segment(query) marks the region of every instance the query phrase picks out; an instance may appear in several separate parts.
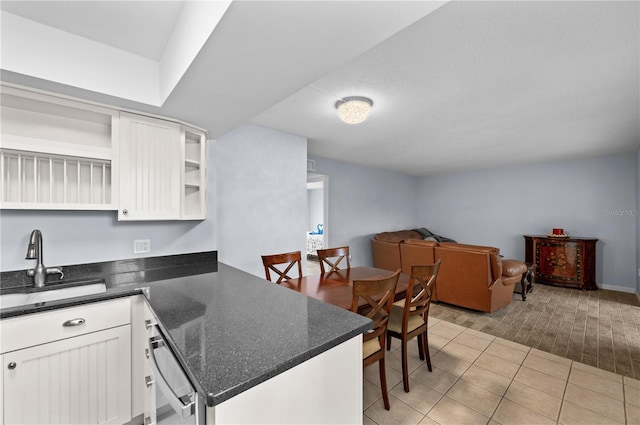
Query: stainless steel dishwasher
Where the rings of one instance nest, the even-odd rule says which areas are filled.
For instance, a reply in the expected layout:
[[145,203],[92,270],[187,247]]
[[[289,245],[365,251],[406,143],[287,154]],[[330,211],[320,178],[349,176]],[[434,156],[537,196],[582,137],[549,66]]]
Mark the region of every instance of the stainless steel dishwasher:
[[148,320],[147,327],[149,333],[148,348],[148,355],[151,371],[150,375],[146,377],[147,387],[151,389],[151,399],[149,405],[149,411],[145,413],[145,425],[205,424],[204,404],[167,342],[158,325]]

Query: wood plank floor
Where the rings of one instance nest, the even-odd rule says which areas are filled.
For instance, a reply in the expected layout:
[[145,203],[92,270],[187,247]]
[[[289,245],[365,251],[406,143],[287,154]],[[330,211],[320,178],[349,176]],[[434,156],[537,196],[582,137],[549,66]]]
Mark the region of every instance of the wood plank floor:
[[640,304],[635,294],[604,290],[588,291],[540,284],[536,284],[523,303],[520,294],[514,294],[510,305],[492,314],[481,313],[440,303],[431,304],[430,316],[521,344],[631,378],[640,379]]

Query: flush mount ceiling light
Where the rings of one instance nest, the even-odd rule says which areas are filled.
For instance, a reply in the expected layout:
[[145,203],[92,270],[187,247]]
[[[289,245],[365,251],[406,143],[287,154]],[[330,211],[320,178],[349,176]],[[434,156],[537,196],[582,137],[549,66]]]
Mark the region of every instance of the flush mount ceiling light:
[[371,99],[365,97],[355,96],[343,98],[336,102],[335,106],[342,121],[349,124],[357,124],[365,121],[368,117],[373,103]]

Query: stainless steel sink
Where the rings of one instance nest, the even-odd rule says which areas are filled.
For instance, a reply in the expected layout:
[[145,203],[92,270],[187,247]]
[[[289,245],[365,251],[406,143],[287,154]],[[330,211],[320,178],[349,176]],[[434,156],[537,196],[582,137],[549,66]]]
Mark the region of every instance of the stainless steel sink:
[[91,281],[76,283],[69,286],[62,284],[58,284],[54,286],[44,288],[45,290],[30,292],[22,292],[16,293],[0,294],[0,308],[6,308],[37,303],[44,302],[102,293],[106,292],[106,285],[103,280],[91,280]]

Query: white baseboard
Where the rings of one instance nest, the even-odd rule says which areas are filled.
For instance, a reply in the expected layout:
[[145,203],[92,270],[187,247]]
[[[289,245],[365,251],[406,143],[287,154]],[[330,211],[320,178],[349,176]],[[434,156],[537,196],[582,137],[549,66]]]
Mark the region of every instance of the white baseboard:
[[632,288],[614,285],[602,284],[597,286],[602,289],[615,291],[629,293],[636,293],[636,292],[635,288]]

